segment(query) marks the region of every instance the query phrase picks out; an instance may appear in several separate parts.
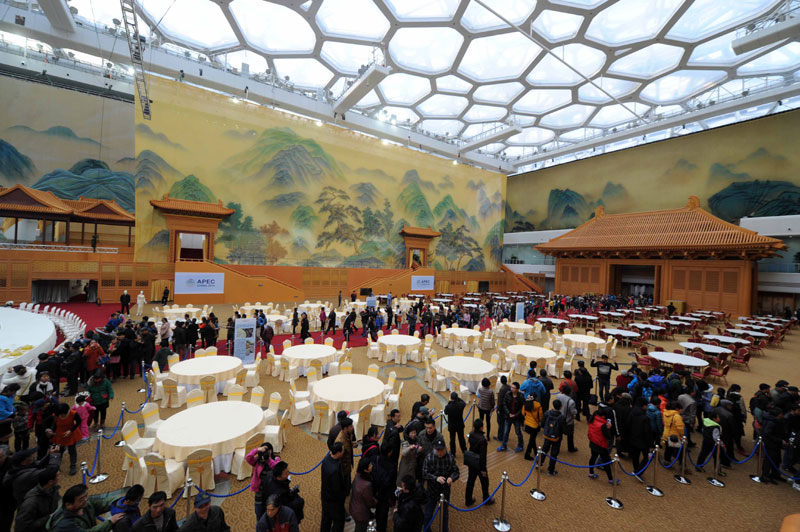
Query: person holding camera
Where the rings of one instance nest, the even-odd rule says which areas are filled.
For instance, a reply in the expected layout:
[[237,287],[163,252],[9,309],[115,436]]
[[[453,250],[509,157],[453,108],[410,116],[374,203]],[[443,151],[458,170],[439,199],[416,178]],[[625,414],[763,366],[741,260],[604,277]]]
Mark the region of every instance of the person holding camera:
[[271,495],[277,495],[282,506],[287,506],[293,510],[299,523],[304,517],[304,508],[305,502],[303,498],[299,496],[299,486],[290,486],[291,478],[287,463],[283,461],[279,461],[268,474],[266,478],[266,483],[262,485],[262,500],[266,501]]
[[250,486],[250,491],[254,492],[254,504],[257,521],[259,520],[265,511],[265,501],[262,497],[262,492],[261,488],[267,479],[268,475],[276,464],[280,462],[280,458],[275,456],[272,445],[267,441],[265,444],[250,451],[245,457],[245,461],[252,466],[252,474]]

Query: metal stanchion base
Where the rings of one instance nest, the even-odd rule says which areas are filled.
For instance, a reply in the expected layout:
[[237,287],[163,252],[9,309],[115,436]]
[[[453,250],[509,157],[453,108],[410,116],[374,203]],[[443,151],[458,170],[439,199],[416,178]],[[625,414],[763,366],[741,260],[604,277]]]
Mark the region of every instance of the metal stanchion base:
[[510,522],[496,518],[493,522],[494,528],[499,532],[508,532],[510,529]]
[[713,486],[718,487],[725,487],[725,484],[721,481],[713,477],[707,477],[707,482]]
[[89,481],[89,483],[93,484],[97,484],[102,482],[106,480],[109,476],[108,474],[102,473],[92,477]]
[[126,445],[126,444],[125,440],[120,440],[113,445],[116,447],[122,447]]
[[136,391],[139,393],[146,393],[147,390],[145,388],[141,388]]
[[690,485],[691,484],[691,480],[685,476],[681,475],[674,475],[674,478],[678,483],[686,485]]
[[758,483],[763,483],[762,479],[757,475],[751,475],[749,476],[752,481]]
[[624,508],[623,503],[619,500],[613,497],[608,497],[604,500],[610,508],[615,509],[622,509]]
[[661,497],[665,494],[657,487],[648,485],[647,487],[646,485],[646,490],[649,494],[657,497]]
[[546,495],[545,493],[541,491],[536,489],[532,489],[530,492],[530,496],[535,500],[539,501],[543,501],[546,500]]

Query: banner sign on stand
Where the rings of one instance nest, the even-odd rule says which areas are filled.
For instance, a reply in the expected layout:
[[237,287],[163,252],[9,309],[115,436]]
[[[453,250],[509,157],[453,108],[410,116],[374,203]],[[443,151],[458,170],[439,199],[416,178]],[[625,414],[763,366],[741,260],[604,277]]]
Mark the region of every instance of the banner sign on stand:
[[517,304],[516,302],[515,320],[519,320],[524,318],[525,314],[525,309],[524,311],[525,306],[524,302],[518,302]]
[[235,320],[235,331],[234,338],[233,355],[242,360],[242,364],[250,364],[255,361],[256,337],[256,328],[257,324],[255,318],[240,318]]
[[434,290],[435,284],[434,285],[435,276],[420,276],[412,275],[411,282],[411,290]]
[[224,283],[225,273],[180,272],[175,272],[174,294],[219,294],[224,293]]

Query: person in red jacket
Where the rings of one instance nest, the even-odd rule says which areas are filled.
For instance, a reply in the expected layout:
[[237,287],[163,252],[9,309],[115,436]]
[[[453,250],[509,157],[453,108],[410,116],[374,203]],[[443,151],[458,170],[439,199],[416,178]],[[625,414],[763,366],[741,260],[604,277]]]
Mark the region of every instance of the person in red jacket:
[[612,423],[609,417],[610,415],[609,408],[604,406],[590,416],[588,430],[588,436],[591,454],[589,464],[589,478],[594,479],[598,478],[593,466],[598,463],[607,464],[602,467],[608,478],[609,483],[613,483],[613,478],[610,465],[607,463],[611,461],[609,450],[612,433]]
[[[99,361],[105,354],[102,347],[98,343],[97,341],[92,340],[89,345],[85,348],[83,353],[85,368],[85,375],[93,375],[100,366]],[[86,377],[81,380],[85,381]]]
[[49,436],[52,444],[61,446],[61,452],[66,447],[68,451],[70,460],[70,465],[69,474],[73,475],[77,474],[77,455],[76,444],[82,440],[82,434],[80,429],[81,423],[81,419],[77,412],[71,410],[69,405],[65,403],[61,403],[56,407],[55,430],[47,430]]

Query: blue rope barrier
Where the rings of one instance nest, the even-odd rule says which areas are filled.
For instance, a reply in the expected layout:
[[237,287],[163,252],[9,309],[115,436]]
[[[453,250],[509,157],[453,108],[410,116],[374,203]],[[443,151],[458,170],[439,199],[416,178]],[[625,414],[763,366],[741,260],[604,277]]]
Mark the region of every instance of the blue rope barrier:
[[144,385],[147,391],[146,397],[144,401],[138,409],[134,411],[129,410],[125,407],[124,411],[129,414],[135,414],[141,412],[146,404],[148,403],[152,392],[148,382],[147,376],[143,371],[144,379]]
[[170,506],[170,509],[174,508],[179,501],[183,494],[186,488],[185,485],[183,488],[182,486],[180,493],[176,496],[174,501],[173,502]]
[[684,444],[682,444],[677,453],[676,456],[670,464],[665,466],[662,462],[660,465],[666,469],[673,467],[673,465],[677,462],[681,455],[681,452],[684,451]]
[[102,438],[108,440],[114,438],[114,437],[119,429],[120,429],[122,421],[124,414],[124,410],[122,410],[121,409],[119,418],[117,423],[111,435],[107,436],[103,433]]
[[318,468],[323,462],[325,458],[326,457],[327,457],[329,453],[325,453],[327,454],[314,466],[310,469],[304,472],[290,472],[291,475],[297,475],[299,476],[308,474],[312,472]]
[[439,506],[438,504],[433,514],[429,523],[424,527],[423,531],[430,531],[433,523],[439,511]]
[[469,418],[472,411],[475,405],[474,401],[473,403],[470,407],[466,415],[463,420],[465,423],[468,418]]
[[723,446],[723,453],[732,463],[739,464],[743,464],[747,462],[752,459],[756,452],[760,444],[761,443],[757,441],[751,452],[749,456],[742,461],[738,461],[730,457],[727,452]]
[[619,463],[619,467],[626,475],[631,476],[638,476],[645,472],[649,466],[652,462],[655,455],[655,453],[650,453],[650,456],[647,462],[642,469],[638,472],[634,473],[630,473],[625,470],[621,463]]
[[692,461],[691,454],[687,454],[690,464],[696,468],[701,468],[705,466],[714,456],[715,454],[715,450],[712,450],[709,454],[709,455],[706,459],[702,464],[696,464]]
[[208,492],[207,492],[201,488],[194,486],[199,492],[207,495],[211,497],[220,498],[226,498],[234,496],[239,494],[249,489],[251,484],[249,482],[245,487],[233,493],[225,495],[220,495]]
[[448,506],[453,509],[460,512],[469,512],[477,510],[483,506],[488,503],[488,501],[492,500],[497,492],[501,488],[503,480],[501,481],[495,489],[489,496],[489,497],[476,506],[471,508],[459,508],[453,505],[448,501],[447,502]]
[[612,460],[608,462],[600,464],[586,465],[586,466],[567,463],[549,455],[545,454],[546,457],[554,460],[558,463],[564,465],[576,468],[581,468],[585,469],[594,468],[601,468],[613,464],[614,461]]
[[508,481],[511,485],[515,487],[519,487],[525,484],[536,467],[540,457],[539,453],[538,452],[529,471],[527,475],[524,480],[520,483],[516,484],[509,479]]
[[96,447],[94,459],[91,471],[89,474],[89,477],[93,477],[95,473],[95,470],[97,463],[100,450],[100,446],[101,440],[98,438],[96,441]]
[[784,476],[789,480],[795,482],[800,480],[800,476],[793,477],[788,474],[782,470],[780,466],[776,465],[769,453],[765,451],[765,455],[774,469]]

